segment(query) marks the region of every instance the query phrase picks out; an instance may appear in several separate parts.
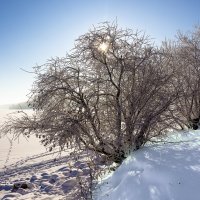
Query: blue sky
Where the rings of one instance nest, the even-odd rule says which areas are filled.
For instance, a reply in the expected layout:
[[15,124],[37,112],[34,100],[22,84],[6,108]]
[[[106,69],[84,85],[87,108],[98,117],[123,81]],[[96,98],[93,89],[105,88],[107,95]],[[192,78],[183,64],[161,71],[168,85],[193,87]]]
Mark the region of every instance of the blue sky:
[[34,75],[23,71],[20,67],[30,72],[36,64],[41,64],[45,63],[47,59],[58,56],[59,57],[65,56],[66,52],[73,48],[74,40],[79,36],[87,32],[92,26],[104,21],[113,21],[117,18],[119,26],[127,28],[143,30],[158,43],[166,38],[173,39],[178,30],[187,31],[192,30],[194,26],[200,23],[200,1],[196,0],[105,0],[0,0],[0,104],[7,104],[21,102],[27,99],[26,95],[30,92],[31,86],[34,79]]

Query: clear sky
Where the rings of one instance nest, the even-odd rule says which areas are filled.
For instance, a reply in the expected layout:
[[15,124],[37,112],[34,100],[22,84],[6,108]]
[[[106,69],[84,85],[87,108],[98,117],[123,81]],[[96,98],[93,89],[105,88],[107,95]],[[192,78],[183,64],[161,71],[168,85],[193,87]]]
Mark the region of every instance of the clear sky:
[[0,0],[0,104],[7,104],[20,102],[27,100],[26,96],[30,91],[34,76],[21,70],[20,67],[30,72],[36,64],[43,64],[49,58],[58,56],[59,57],[65,56],[66,52],[73,48],[74,40],[79,36],[87,32],[92,26],[104,21],[113,21],[117,18],[119,26],[127,28],[143,30],[149,35],[158,43],[166,38],[174,39],[177,30],[188,31],[193,29],[194,25],[200,24],[200,0]]

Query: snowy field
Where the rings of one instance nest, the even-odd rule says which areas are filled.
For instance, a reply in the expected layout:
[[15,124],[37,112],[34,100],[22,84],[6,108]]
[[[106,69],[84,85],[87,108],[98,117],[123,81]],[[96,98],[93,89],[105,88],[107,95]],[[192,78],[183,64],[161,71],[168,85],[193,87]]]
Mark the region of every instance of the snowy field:
[[[170,135],[165,142],[156,143],[147,145],[143,148],[131,154],[116,171],[101,180],[94,193],[94,200],[200,200],[200,130],[196,131],[182,132]],[[80,189],[79,180],[80,176],[87,183],[90,170],[87,164],[87,155],[84,151],[80,154],[78,159],[73,158],[68,150],[59,155],[59,152],[47,152],[35,137],[28,141],[22,138],[18,141],[13,142],[11,149],[8,138],[0,139],[0,199],[5,200],[64,200],[80,199]]]
[[[13,139],[12,135],[8,135],[7,137],[1,138],[0,139],[0,170],[8,165],[9,165],[27,157],[46,152],[46,149],[42,146],[37,138],[32,136],[28,141],[24,136],[23,138],[23,136],[18,139],[12,140]],[[6,118],[8,114],[13,112],[13,110],[0,109],[0,123],[3,123]],[[26,112],[31,114],[31,110],[27,110]]]

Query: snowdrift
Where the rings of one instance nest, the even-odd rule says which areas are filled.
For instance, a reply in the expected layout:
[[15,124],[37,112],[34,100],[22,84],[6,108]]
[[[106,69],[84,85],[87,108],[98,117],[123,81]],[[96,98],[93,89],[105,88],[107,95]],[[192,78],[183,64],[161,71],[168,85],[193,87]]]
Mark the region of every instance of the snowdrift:
[[96,200],[200,200],[200,130],[196,131],[184,132],[172,135],[163,143],[152,144],[137,151],[132,153],[110,177],[106,178],[100,183],[95,192]]

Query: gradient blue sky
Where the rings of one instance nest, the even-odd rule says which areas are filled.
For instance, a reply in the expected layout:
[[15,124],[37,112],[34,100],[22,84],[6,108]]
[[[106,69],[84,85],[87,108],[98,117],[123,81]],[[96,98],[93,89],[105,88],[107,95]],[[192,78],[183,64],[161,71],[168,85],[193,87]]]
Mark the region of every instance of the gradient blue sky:
[[26,96],[30,91],[34,76],[21,70],[20,68],[31,71],[33,66],[43,64],[49,58],[58,56],[60,57],[65,56],[66,52],[73,48],[74,40],[79,36],[87,32],[90,27],[104,21],[113,21],[117,18],[119,26],[126,28],[137,29],[143,30],[149,35],[158,43],[166,38],[174,38],[177,30],[188,31],[193,29],[194,25],[199,24],[200,16],[200,0],[0,0],[0,104],[7,104],[20,102],[27,100]]

